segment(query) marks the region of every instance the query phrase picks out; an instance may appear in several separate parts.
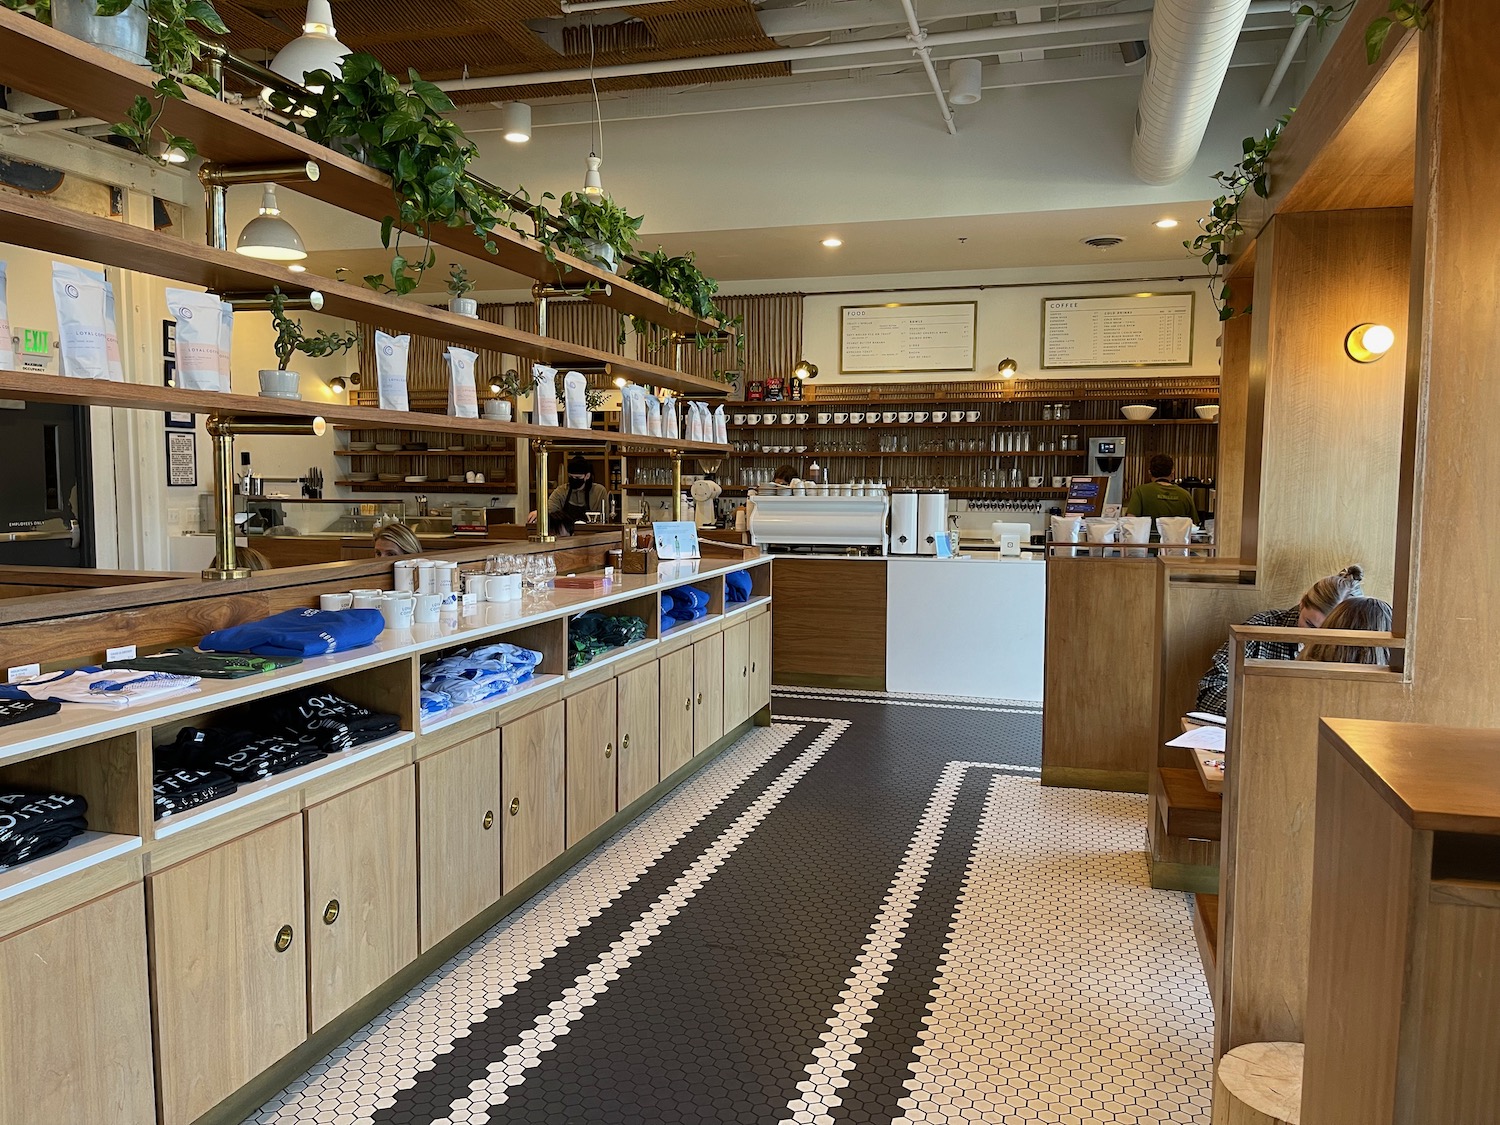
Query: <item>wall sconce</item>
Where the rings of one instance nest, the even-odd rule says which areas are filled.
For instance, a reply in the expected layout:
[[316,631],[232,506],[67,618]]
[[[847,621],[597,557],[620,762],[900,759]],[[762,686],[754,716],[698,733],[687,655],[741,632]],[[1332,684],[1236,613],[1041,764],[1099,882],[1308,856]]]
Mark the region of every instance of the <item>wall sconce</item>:
[[1345,350],[1351,359],[1360,363],[1371,363],[1383,357],[1394,345],[1395,335],[1392,329],[1382,324],[1362,323],[1350,330],[1344,341]]
[[816,378],[818,374],[818,367],[809,361],[802,359],[797,362],[793,372],[794,377],[800,380],[811,380]]
[[361,376],[359,372],[352,372],[347,376],[336,376],[330,380],[328,385],[334,393],[342,395],[351,387],[358,388],[361,384]]
[[998,371],[1002,379],[1007,380],[1015,378],[1018,372],[1018,365],[1016,360],[1007,357],[1001,361],[998,366]]

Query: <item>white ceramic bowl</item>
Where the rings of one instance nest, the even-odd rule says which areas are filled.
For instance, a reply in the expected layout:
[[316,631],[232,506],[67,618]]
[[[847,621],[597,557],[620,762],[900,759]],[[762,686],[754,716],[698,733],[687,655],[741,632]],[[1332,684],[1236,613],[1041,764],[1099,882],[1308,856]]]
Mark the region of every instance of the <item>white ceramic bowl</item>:
[[1127,419],[1141,421],[1149,419],[1157,413],[1157,407],[1146,405],[1128,405],[1121,408],[1124,415]]
[[351,441],[347,448],[352,452],[367,452],[373,450],[376,445],[372,442],[355,442]]
[[1220,406],[1216,404],[1212,405],[1202,405],[1195,407],[1195,411],[1199,418],[1206,420],[1213,421],[1217,419],[1220,411]]

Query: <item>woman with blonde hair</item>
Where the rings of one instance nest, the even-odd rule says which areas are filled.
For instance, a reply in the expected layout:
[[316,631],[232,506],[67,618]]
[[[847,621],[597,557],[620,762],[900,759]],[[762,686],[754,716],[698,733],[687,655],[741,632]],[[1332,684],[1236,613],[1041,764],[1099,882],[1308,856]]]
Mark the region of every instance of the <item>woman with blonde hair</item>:
[[416,535],[409,526],[399,521],[394,521],[377,528],[373,534],[373,544],[374,552],[377,557],[395,557],[417,555],[422,552],[422,547]]
[[[1254,615],[1242,623],[1248,627],[1321,628],[1329,614],[1346,599],[1362,595],[1363,568],[1357,564],[1351,564],[1336,574],[1319,579],[1305,592],[1297,605],[1286,609],[1265,611]],[[1230,641],[1226,641],[1214,655],[1210,668],[1199,681],[1196,710],[1221,716],[1227,714],[1227,697],[1231,657]],[[1245,647],[1246,660],[1297,659],[1299,645],[1289,642],[1248,641]]]
[[[1393,621],[1393,610],[1390,604],[1380,599],[1367,597],[1352,597],[1343,601],[1328,614],[1321,628],[1332,630],[1348,630],[1390,633]],[[1331,642],[1306,645],[1298,659],[1313,661],[1379,665],[1389,665],[1390,649],[1386,647],[1358,646]]]

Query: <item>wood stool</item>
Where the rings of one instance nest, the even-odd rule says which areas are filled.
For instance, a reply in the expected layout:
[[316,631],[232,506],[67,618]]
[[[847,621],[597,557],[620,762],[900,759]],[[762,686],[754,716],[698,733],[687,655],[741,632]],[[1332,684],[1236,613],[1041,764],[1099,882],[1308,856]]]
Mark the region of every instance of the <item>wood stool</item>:
[[1300,1125],[1303,1066],[1303,1044],[1287,1042],[1245,1044],[1228,1052],[1219,1062],[1213,1101],[1212,1125]]

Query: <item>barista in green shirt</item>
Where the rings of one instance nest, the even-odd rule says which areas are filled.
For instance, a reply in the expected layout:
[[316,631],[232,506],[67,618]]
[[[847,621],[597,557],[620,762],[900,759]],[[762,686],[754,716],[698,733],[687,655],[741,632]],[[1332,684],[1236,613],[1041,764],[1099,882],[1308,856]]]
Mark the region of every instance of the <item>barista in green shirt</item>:
[[1159,452],[1149,459],[1148,466],[1152,481],[1135,487],[1127,502],[1124,513],[1131,516],[1168,517],[1187,516],[1197,523],[1198,513],[1190,493],[1173,483],[1174,460],[1168,455]]

